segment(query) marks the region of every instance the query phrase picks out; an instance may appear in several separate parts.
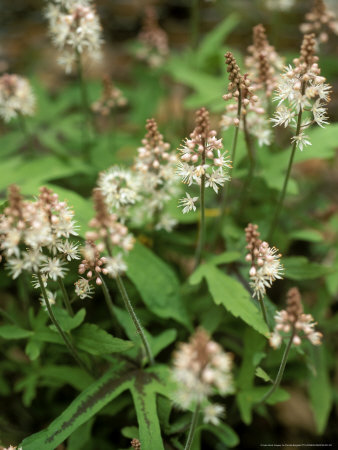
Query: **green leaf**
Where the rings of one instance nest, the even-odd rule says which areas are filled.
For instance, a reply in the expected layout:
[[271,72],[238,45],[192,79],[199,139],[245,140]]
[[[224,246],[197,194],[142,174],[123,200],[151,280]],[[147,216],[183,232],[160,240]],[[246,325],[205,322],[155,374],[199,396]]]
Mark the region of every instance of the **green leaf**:
[[323,240],[323,235],[317,230],[307,229],[303,229],[305,230],[297,230],[293,231],[288,235],[290,239],[297,240],[301,240],[311,242],[322,242]]
[[284,266],[285,272],[285,278],[302,281],[301,280],[315,279],[319,278],[325,275],[332,273],[334,269],[331,267],[326,266],[316,263],[309,262],[306,257],[298,256],[292,257],[285,257],[282,261]]
[[306,135],[307,134],[312,145],[306,148],[302,151],[296,151],[295,158],[295,163],[305,161],[311,159],[329,159],[334,158],[336,153],[337,143],[338,123],[333,123],[323,128],[316,126],[310,127],[312,128],[306,131]]
[[0,337],[11,340],[16,339],[21,339],[29,337],[33,335],[34,334],[31,330],[26,330],[15,325],[4,325],[0,326]]
[[214,300],[217,305],[221,304],[232,314],[236,317],[239,317],[256,330],[263,335],[268,336],[269,331],[258,309],[254,304],[249,294],[243,286],[237,281],[210,264],[204,264],[197,269],[190,278],[191,284],[196,284],[200,282],[203,277],[205,277],[209,286],[209,290]]
[[[54,306],[53,309],[54,314],[61,327],[64,331],[68,331],[72,330],[76,328],[82,323],[84,319],[86,314],[86,309],[82,308],[76,313],[74,317],[70,316],[67,311],[62,308]],[[57,331],[55,326],[54,325],[50,325],[51,330]]]
[[123,392],[130,386],[130,376],[123,374],[125,367],[123,363],[116,363],[113,368],[96,381],[78,396],[63,413],[58,416],[46,429],[28,437],[18,446],[25,450],[35,450],[40,449],[49,450],[53,450],[66,439],[80,426],[85,423],[106,405]]
[[255,375],[260,378],[267,382],[272,382],[271,378],[270,377],[261,367],[257,367],[256,370]]
[[239,22],[239,18],[237,14],[230,14],[221,22],[210,32],[205,37],[197,50],[196,54],[196,58],[195,62],[198,67],[202,67],[207,62],[208,58],[215,55],[218,56],[219,50],[223,44],[226,38],[229,34],[236,26]]
[[186,326],[191,328],[191,322],[180,296],[180,287],[178,279],[172,269],[153,253],[137,241],[134,247],[127,257],[127,262],[128,268],[127,275],[137,288],[144,302],[152,312],[162,318],[172,318]]
[[131,439],[135,439],[133,438],[139,439],[139,431],[137,427],[133,426],[128,426],[121,429],[121,434],[125,437]]
[[59,365],[49,365],[40,367],[38,373],[41,378],[44,378],[57,381],[63,384],[68,384],[75,389],[80,391],[85,389],[93,382],[93,378],[89,374],[85,372],[79,367],[75,367]]
[[208,263],[216,265],[218,265],[230,263],[238,260],[241,258],[241,254],[238,252],[233,251],[229,252],[228,251],[212,257],[208,262]]
[[224,423],[221,423],[216,426],[211,424],[198,426],[199,430],[205,430],[210,432],[216,436],[220,441],[223,444],[230,448],[234,447],[238,445],[240,441],[238,436],[234,430],[231,427]]
[[91,354],[96,355],[108,354],[122,352],[130,349],[134,344],[130,341],[124,340],[114,337],[101,328],[94,324],[86,323],[72,333],[76,346],[81,349]]
[[29,358],[32,361],[36,360],[39,357],[41,348],[41,343],[33,339],[29,340],[26,346],[25,351],[26,354]]
[[96,419],[92,418],[75,430],[70,437],[68,441],[67,450],[82,450],[84,447],[87,448],[85,444],[89,442],[91,438],[91,431],[95,420]]
[[309,393],[317,427],[317,432],[320,434],[324,433],[328,420],[333,401],[329,375],[323,347],[315,347],[313,350],[313,359],[317,374],[311,373],[309,377]]

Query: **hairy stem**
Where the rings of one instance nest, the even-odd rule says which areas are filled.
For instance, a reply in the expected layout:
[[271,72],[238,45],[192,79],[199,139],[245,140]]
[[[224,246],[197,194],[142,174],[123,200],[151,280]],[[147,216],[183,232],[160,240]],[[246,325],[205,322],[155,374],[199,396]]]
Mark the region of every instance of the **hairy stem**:
[[[203,246],[204,248],[205,230],[205,174],[203,174],[201,178],[200,193],[200,217],[198,235],[198,242],[196,250],[195,261],[195,269],[198,267],[201,261]],[[205,157],[204,155],[204,159],[205,161]],[[204,162],[201,163],[204,164]]]
[[268,322],[266,308],[264,303],[264,299],[263,298],[259,300],[259,302],[261,309],[264,320],[267,325],[267,326],[270,332],[269,322],[268,324]]
[[72,318],[74,316],[74,312],[67,292],[64,284],[62,278],[58,277],[57,281],[62,292],[63,298],[64,303],[67,311]]
[[64,341],[69,351],[75,360],[81,368],[91,375],[93,375],[83,362],[79,356],[75,347],[67,335],[62,329],[55,316],[51,307],[45,287],[43,283],[42,278],[40,272],[37,272],[38,282],[39,280],[40,287],[47,309],[50,318],[60,335]]
[[192,421],[190,427],[188,436],[187,441],[185,445],[184,450],[190,450],[191,446],[193,442],[195,431],[198,421],[200,409],[200,404],[201,403],[197,402],[194,413],[193,414]]
[[119,275],[117,275],[116,280],[118,288],[125,304],[127,310],[135,326],[137,332],[140,336],[150,365],[154,365],[154,359],[150,347],[143,330],[140,322],[134,310],[126,290],[123,281]]
[[109,292],[108,288],[105,282],[103,277],[99,274],[100,280],[101,278],[102,285],[101,285],[107,307],[111,316],[114,328],[116,330],[120,329],[120,325],[117,321],[116,316],[114,312],[114,308],[112,299]]
[[90,127],[90,109],[87,90],[83,74],[83,67],[82,62],[81,55],[77,50],[76,55],[76,61],[77,65],[79,82],[80,86],[82,103],[82,107],[84,119],[83,136],[83,156],[86,161],[90,161],[89,142],[89,131],[88,127]]
[[295,334],[295,330],[293,329],[290,339],[284,352],[280,366],[275,380],[272,387],[270,389],[262,398],[259,402],[259,404],[264,403],[276,390],[279,386],[283,376],[288,357],[289,352],[292,345],[293,339]]
[[[276,206],[275,212],[271,223],[269,232],[268,237],[268,241],[271,241],[276,227],[278,223],[278,221],[283,205],[289,179],[294,158],[297,146],[297,141],[294,141],[292,148],[288,166],[286,174],[284,181],[283,188],[278,202]],[[296,133],[296,136],[298,136],[300,132],[303,109],[301,108],[298,114]],[[303,82],[301,93],[303,96],[305,89],[305,83]]]
[[[220,220],[224,216],[227,204],[230,186],[230,184],[228,181],[222,191],[221,200],[221,207]],[[233,137],[231,153],[231,157],[232,167],[234,167],[234,164],[239,132],[239,124],[235,128],[235,132]],[[239,85],[238,88],[239,92],[238,103],[237,114],[237,118],[240,122],[241,116],[241,90]]]

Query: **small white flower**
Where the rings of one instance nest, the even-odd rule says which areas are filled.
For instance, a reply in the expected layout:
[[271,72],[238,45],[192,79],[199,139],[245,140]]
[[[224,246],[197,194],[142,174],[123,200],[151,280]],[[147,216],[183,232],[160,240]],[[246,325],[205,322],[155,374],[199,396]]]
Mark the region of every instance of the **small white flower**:
[[75,292],[77,296],[79,296],[80,299],[91,298],[93,294],[94,290],[94,289],[90,283],[86,278],[80,277],[80,278],[75,284]]
[[78,243],[73,243],[67,240],[65,242],[61,242],[58,246],[57,248],[60,253],[63,253],[68,261],[81,259],[80,258],[78,247]]
[[275,349],[279,348],[281,345],[282,341],[282,337],[278,332],[274,332],[272,333],[271,334],[270,339],[269,341],[271,346]]
[[54,258],[46,257],[44,263],[41,267],[41,271],[42,273],[46,273],[49,277],[50,278],[55,281],[59,278],[63,278],[65,276],[66,270],[63,266],[64,264],[61,260],[55,257]]
[[221,423],[220,418],[224,417],[225,412],[225,408],[221,405],[214,403],[215,404],[210,404],[204,407],[203,412],[204,417],[203,418],[203,422],[206,423],[210,423],[217,426]]
[[[54,305],[56,302],[56,293],[54,293],[48,290],[46,290],[47,298],[50,306]],[[44,310],[47,310],[47,307],[45,299],[43,295],[42,294],[39,300]]]
[[196,211],[196,208],[195,203],[198,199],[198,197],[191,197],[187,191],[186,193],[186,197],[179,200],[179,207],[183,207],[183,214],[184,214],[191,211],[191,210]]
[[305,132],[299,132],[301,133],[297,136],[292,137],[291,140],[292,143],[296,143],[296,146],[302,151],[304,147],[305,146],[312,145],[310,141],[308,140],[308,136],[303,133]]
[[22,259],[18,258],[11,258],[7,260],[7,265],[6,265],[9,272],[13,279],[15,279],[21,274],[24,269],[24,262]]
[[223,186],[226,180],[229,180],[229,177],[224,175],[222,172],[213,170],[211,174],[207,173],[206,176],[205,186],[207,187],[211,186],[217,195],[219,188],[219,186]]
[[277,126],[284,125],[285,129],[289,124],[295,124],[295,112],[283,105],[279,105],[281,106],[278,106],[274,114],[274,117],[270,119],[274,123],[273,127]]
[[116,276],[121,274],[125,272],[127,270],[127,266],[123,259],[123,257],[122,253],[119,253],[113,257],[107,257],[106,260],[105,268],[107,271],[108,275],[112,277],[112,278],[116,278]]

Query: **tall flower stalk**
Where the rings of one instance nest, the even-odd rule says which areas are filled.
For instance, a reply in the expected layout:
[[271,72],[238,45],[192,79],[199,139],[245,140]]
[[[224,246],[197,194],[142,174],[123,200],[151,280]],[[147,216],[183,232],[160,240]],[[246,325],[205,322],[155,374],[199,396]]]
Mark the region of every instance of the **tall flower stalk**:
[[246,261],[252,263],[249,271],[250,279],[250,286],[253,291],[253,297],[257,297],[261,308],[263,317],[269,329],[270,329],[266,310],[264,302],[264,297],[266,293],[266,289],[271,287],[274,280],[282,278],[283,268],[280,262],[281,255],[275,247],[270,247],[268,243],[261,240],[257,225],[249,223],[245,229],[247,246],[246,247],[248,251],[246,257]]
[[289,290],[287,294],[287,306],[286,310],[278,311],[275,316],[276,325],[270,337],[270,345],[276,349],[280,347],[284,337],[288,337],[288,342],[284,352],[280,366],[275,380],[272,386],[258,403],[263,403],[274,393],[281,383],[290,350],[292,345],[299,346],[302,342],[302,338],[309,340],[312,344],[317,346],[321,344],[322,334],[314,329],[316,324],[310,314],[304,314],[300,293],[298,289],[294,287]]
[[271,119],[275,126],[279,125],[290,126],[295,129],[295,135],[291,138],[292,145],[290,157],[281,193],[271,222],[269,234],[269,239],[271,239],[278,223],[279,217],[282,210],[293,163],[297,147],[301,152],[305,146],[312,145],[304,131],[314,123],[322,127],[327,124],[326,105],[330,98],[329,96],[331,88],[326,82],[325,78],[320,75],[321,72],[318,66],[318,58],[315,54],[315,34],[304,35],[300,53],[300,58],[294,60],[294,66],[287,66],[280,82],[277,87],[277,92],[275,98],[279,103],[273,118]]
[[189,186],[195,184],[199,185],[200,191],[200,196],[192,197],[186,191],[186,197],[180,200],[180,205],[183,209],[183,214],[196,209],[195,203],[200,199],[200,215],[198,239],[195,257],[195,269],[200,263],[204,246],[205,232],[205,189],[208,187],[212,188],[217,195],[220,186],[230,179],[228,175],[227,171],[231,166],[231,162],[226,151],[222,152],[223,148],[222,139],[217,139],[215,130],[210,130],[210,124],[209,113],[204,107],[196,111],[195,128],[180,149],[180,159],[177,171],[183,182]]
[[[119,222],[116,214],[110,214],[107,208],[103,194],[100,189],[96,188],[93,193],[94,206],[96,214],[89,224],[93,229],[85,234],[88,241],[83,253],[85,257],[79,267],[79,274],[86,274],[87,279],[95,279],[98,285],[103,285],[102,275],[107,275],[115,279],[118,288],[127,310],[139,336],[142,342],[149,364],[153,365],[154,361],[150,347],[140,322],[134,310],[124,285],[121,275],[127,268],[123,258],[124,254],[132,249],[134,241],[133,237],[129,234],[126,226]],[[105,291],[105,299],[110,313],[114,312],[110,300]],[[108,257],[101,257],[100,255],[104,250],[108,253]],[[94,244],[97,240],[98,245]]]

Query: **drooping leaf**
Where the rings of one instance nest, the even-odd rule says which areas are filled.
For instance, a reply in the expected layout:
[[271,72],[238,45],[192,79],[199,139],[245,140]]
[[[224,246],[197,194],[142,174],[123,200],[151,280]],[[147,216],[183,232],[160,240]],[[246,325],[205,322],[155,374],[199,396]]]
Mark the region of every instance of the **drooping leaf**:
[[137,288],[144,302],[153,313],[163,318],[172,318],[188,327],[192,327],[189,317],[180,297],[180,289],[179,282],[175,274],[169,266],[143,245],[137,242],[127,258],[127,262],[128,268],[127,275]]
[[106,405],[129,387],[130,383],[130,376],[123,375],[125,368],[124,364],[120,363],[116,363],[113,368],[96,381],[80,394],[69,406],[64,412],[60,415],[45,429],[24,439],[20,446],[24,450],[36,450],[40,448],[46,450],[53,450],[66,439],[80,426],[86,422]]
[[15,325],[4,325],[0,326],[0,337],[4,339],[10,339],[8,340],[17,339],[21,339],[29,337],[33,335],[34,334],[31,330],[26,330]]
[[94,355],[98,355],[114,353],[123,352],[131,348],[134,344],[130,341],[120,339],[113,336],[101,328],[94,324],[85,323],[79,328],[72,332],[72,335],[78,348]]
[[315,374],[311,373],[309,379],[309,390],[311,402],[317,427],[318,434],[322,434],[325,430],[329,416],[333,401],[329,375],[325,357],[324,348],[320,347],[313,348],[313,359],[316,372]]
[[269,331],[259,311],[254,304],[249,294],[241,284],[233,278],[224,273],[214,266],[210,264],[204,264],[198,268],[190,278],[190,281],[193,285],[199,283],[204,276],[208,284],[210,293],[212,296],[216,304],[221,304],[232,314],[236,317],[239,317],[260,333],[266,336],[268,335]]

